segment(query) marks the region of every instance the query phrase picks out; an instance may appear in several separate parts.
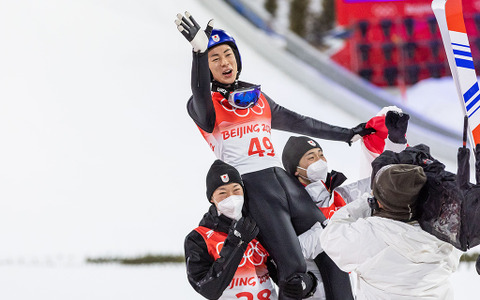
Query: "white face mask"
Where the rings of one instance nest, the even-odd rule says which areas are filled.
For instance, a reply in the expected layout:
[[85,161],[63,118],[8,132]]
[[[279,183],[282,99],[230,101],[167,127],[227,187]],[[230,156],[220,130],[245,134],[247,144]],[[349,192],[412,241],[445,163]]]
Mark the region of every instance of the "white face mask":
[[237,221],[242,217],[242,208],[244,203],[244,199],[243,195],[232,195],[221,201],[217,203],[217,209],[219,213],[219,215],[223,214],[223,215]]
[[[308,179],[312,182],[322,181],[325,182],[326,180],[327,175],[328,171],[328,166],[326,161],[320,159],[320,160],[317,161],[308,166],[306,170]],[[299,168],[305,170],[304,168],[298,167]]]

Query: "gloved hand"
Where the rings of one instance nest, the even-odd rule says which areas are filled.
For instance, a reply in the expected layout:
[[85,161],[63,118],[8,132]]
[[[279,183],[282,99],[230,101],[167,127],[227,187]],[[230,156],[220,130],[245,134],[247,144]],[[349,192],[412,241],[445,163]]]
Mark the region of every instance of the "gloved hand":
[[353,142],[359,141],[358,140],[362,137],[373,133],[377,131],[373,128],[366,128],[366,123],[362,123],[358,125],[352,128],[351,127],[352,132],[352,136],[348,142],[350,146]]
[[311,297],[315,293],[317,285],[317,279],[313,273],[309,271],[303,276],[296,274],[287,279],[281,286],[281,291],[284,295],[294,299],[300,299]]
[[396,111],[387,111],[385,119],[385,124],[388,130],[388,137],[393,143],[402,144],[407,143],[406,136],[405,138],[408,125],[408,121],[410,117],[408,114]]
[[202,31],[198,23],[194,19],[189,12],[185,12],[185,16],[183,16],[179,13],[175,22],[177,28],[185,37],[191,44],[194,52],[198,52],[202,53],[206,51],[208,47],[209,38],[213,29],[214,20],[212,19],[209,21],[204,31]]
[[239,239],[238,245],[245,243],[247,244],[256,237],[259,232],[259,228],[257,227],[256,223],[253,219],[248,216],[240,218],[231,228],[230,227],[229,236],[233,236]]

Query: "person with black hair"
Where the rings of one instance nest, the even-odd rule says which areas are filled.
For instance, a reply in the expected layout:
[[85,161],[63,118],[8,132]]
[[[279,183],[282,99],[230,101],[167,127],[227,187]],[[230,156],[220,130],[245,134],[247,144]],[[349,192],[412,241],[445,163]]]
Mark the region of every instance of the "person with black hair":
[[344,185],[347,178],[343,173],[335,170],[330,170],[323,149],[317,141],[307,136],[291,136],[285,144],[282,154],[282,162],[286,172],[297,178],[307,191],[317,206],[328,219],[341,207],[357,198],[370,189],[371,162],[380,154],[387,150],[395,152],[403,151],[407,146],[406,133],[410,116],[394,105],[384,108],[375,116],[367,122],[367,127],[374,128],[376,132],[361,138],[362,152],[362,169],[361,174],[368,174],[368,176],[360,176],[360,180]]
[[[348,203],[357,199],[363,194],[370,191],[370,176],[348,184],[343,184],[347,178],[342,172],[328,169],[327,159],[322,148],[318,142],[308,136],[291,136],[284,147],[282,154],[282,162],[286,171],[297,178],[311,197],[313,201],[328,220],[336,211]],[[367,136],[368,140],[362,140],[362,149],[365,155],[363,155],[370,165],[377,152],[388,150],[402,151],[407,146],[406,133],[408,125],[409,115],[404,113],[399,107],[391,106],[382,109],[377,115],[367,122],[367,126],[373,126],[376,132]],[[322,277],[318,267],[319,262],[315,259],[322,250],[320,239],[322,227],[317,224],[308,231],[299,236],[300,244],[307,263],[307,270],[311,271],[318,279],[318,287],[323,286]],[[312,299],[324,300],[325,296],[323,290],[319,288]],[[372,168],[368,168],[364,173],[368,172]]]
[[[185,240],[185,255],[188,279],[191,285],[199,294],[209,299],[237,299],[243,297],[250,299],[269,299],[273,300],[277,298],[276,292],[270,276],[276,280],[276,268],[267,252],[256,238],[259,230],[254,220],[248,216],[243,216],[244,193],[245,189],[240,175],[236,169],[220,160],[216,160],[209,169],[206,178],[206,194],[211,206],[200,222],[198,227],[188,234]],[[305,284],[306,295],[312,293],[316,290],[316,280],[312,273],[307,273]],[[287,285],[284,292],[288,295],[293,295],[297,293],[295,285]]]
[[[271,129],[275,129],[304,134],[320,138],[351,143],[360,137],[371,133],[375,130],[365,128],[365,122],[351,129],[331,125],[306,116],[300,115],[277,104],[261,90],[261,86],[237,80],[243,68],[239,50],[233,37],[223,30],[213,28],[213,20],[208,21],[207,29],[203,30],[187,11],[184,16],[179,13],[175,22],[177,28],[193,47],[193,58],[191,78],[192,97],[187,101],[187,111],[198,127],[201,133],[217,157],[236,168],[240,173],[246,189],[246,207],[250,216],[255,220],[260,230],[259,239],[277,264],[279,284],[279,299],[300,299],[308,294],[304,284],[309,278],[297,236],[308,230],[317,222],[322,222],[326,219],[315,206],[302,186],[284,171],[271,139]],[[345,295],[344,285],[328,287],[328,299],[353,299],[353,295]],[[323,265],[326,269],[326,274],[342,273],[327,256]],[[285,295],[285,286],[297,285],[297,294],[292,297]],[[344,274],[343,279],[348,282],[348,275]]]
[[212,299],[237,299],[236,294],[255,297],[261,296],[265,299],[276,299],[276,294],[267,266],[269,258],[267,252],[255,238],[258,233],[258,228],[254,220],[247,216],[242,215],[244,188],[240,175],[236,169],[229,165],[217,160],[212,165],[206,177],[207,198],[212,204],[200,222],[198,227],[185,238],[185,254],[188,280],[194,289],[205,298]]

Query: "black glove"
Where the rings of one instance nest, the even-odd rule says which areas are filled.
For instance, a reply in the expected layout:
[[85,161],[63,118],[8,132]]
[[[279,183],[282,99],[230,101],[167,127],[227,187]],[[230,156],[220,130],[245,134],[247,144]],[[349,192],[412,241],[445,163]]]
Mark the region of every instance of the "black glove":
[[214,22],[212,18],[208,23],[205,30],[201,32],[201,29],[199,25],[191,15],[189,12],[185,12],[185,16],[183,16],[179,13],[175,22],[177,28],[185,37],[191,44],[194,52],[198,52],[202,53],[206,51],[208,47],[209,40],[213,27]]
[[256,223],[253,219],[248,216],[240,218],[240,220],[233,224],[229,231],[229,237],[234,237],[238,239],[238,246],[244,243],[247,244],[256,237],[259,232],[259,228],[257,227]]
[[475,148],[475,165],[476,183],[479,184],[480,184],[480,144],[477,144]]
[[348,142],[349,146],[350,145],[358,140],[362,137],[373,133],[377,131],[373,128],[366,128],[366,123],[362,123],[350,129],[352,132],[350,140]]
[[388,137],[393,143],[403,144],[407,143],[406,137],[405,137],[408,125],[408,121],[410,117],[408,114],[395,111],[387,111],[385,119],[385,124],[388,130]]
[[313,273],[309,271],[303,276],[296,274],[287,279],[281,286],[282,292],[284,295],[294,299],[302,299],[310,297],[315,293],[317,285],[317,279]]

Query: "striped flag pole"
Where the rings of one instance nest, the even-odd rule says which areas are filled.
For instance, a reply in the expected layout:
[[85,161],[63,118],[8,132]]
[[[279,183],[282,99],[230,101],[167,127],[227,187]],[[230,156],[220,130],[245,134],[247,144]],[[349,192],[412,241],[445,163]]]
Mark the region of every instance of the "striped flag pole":
[[467,33],[463,16],[462,4],[462,0],[432,0],[432,8],[438,23],[440,30],[450,69],[453,77],[460,102],[465,114],[468,118],[470,144],[473,151],[476,144],[480,144],[480,92]]

